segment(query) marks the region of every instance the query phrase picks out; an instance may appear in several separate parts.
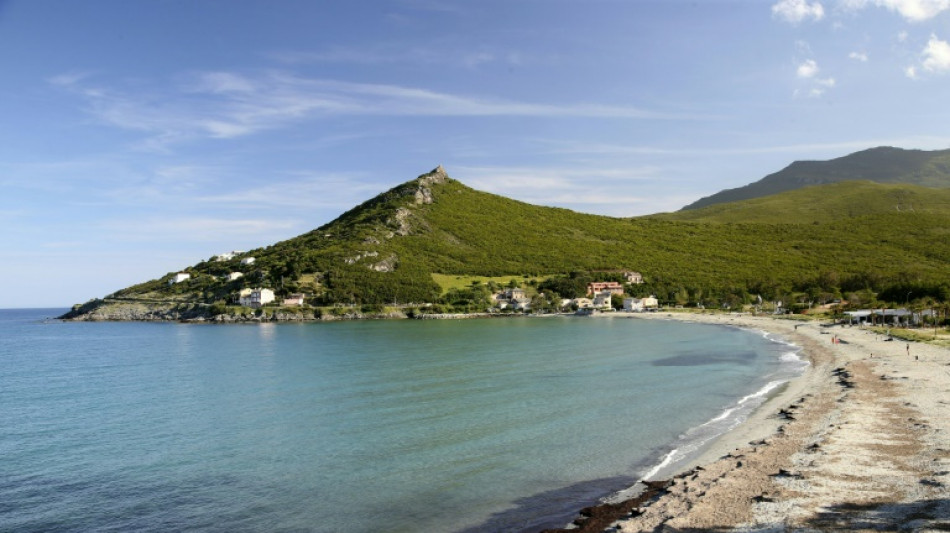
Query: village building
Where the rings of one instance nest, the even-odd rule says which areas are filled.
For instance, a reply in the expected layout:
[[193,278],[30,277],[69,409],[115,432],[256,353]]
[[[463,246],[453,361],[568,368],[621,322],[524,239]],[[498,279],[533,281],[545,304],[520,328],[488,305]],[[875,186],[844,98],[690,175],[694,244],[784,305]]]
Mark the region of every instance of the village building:
[[240,272],[231,272],[226,276],[226,280],[229,281],[233,281],[238,279],[244,276],[244,274]]
[[509,288],[502,292],[504,298],[509,300],[522,299],[527,297],[526,293],[523,289],[519,288]]
[[605,290],[594,295],[592,306],[599,309],[606,309],[611,308],[611,302],[613,294],[610,290]]
[[916,315],[907,309],[866,309],[854,311],[845,311],[844,314],[848,316],[849,323],[864,324],[862,323],[874,324],[908,325],[912,323],[919,323],[921,317]]
[[631,312],[641,312],[649,310],[654,310],[658,308],[658,300],[653,296],[650,296],[642,298],[625,298],[623,303],[624,307],[624,311]]
[[624,293],[622,284],[615,282],[592,282],[587,284],[587,295],[589,296],[606,291],[613,293],[611,294],[623,295]]
[[190,279],[191,275],[185,272],[178,272],[169,280],[169,284],[175,284]]
[[241,260],[241,265],[250,265],[254,263],[256,258],[252,257],[248,257]]
[[575,306],[579,309],[586,309],[593,308],[594,304],[592,299],[586,298],[576,298],[571,301],[571,306]]
[[265,288],[259,288],[257,289],[242,289],[239,294],[238,303],[244,307],[259,308],[275,300],[275,296],[273,290]]
[[515,310],[525,311],[529,311],[531,308],[531,300],[527,298],[513,298],[508,301],[508,307],[509,307]]
[[633,284],[643,284],[643,278],[641,273],[633,271],[627,271],[623,273],[624,278],[628,283]]
[[219,254],[214,256],[214,260],[219,262],[223,261],[227,261],[232,259],[235,257],[244,253],[246,253],[242,251],[230,251],[232,252],[227,252]]
[[301,293],[294,293],[283,299],[282,305],[287,306],[300,306],[304,305],[305,295]]

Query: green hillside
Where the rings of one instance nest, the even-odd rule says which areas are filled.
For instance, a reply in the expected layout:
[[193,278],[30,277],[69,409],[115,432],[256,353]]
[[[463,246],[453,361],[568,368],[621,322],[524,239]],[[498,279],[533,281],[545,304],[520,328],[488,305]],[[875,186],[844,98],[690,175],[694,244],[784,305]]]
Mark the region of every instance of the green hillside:
[[[112,300],[202,302],[221,306],[243,287],[272,287],[279,295],[303,290],[316,305],[349,304],[367,305],[448,302],[431,274],[514,278],[554,276],[543,283],[592,275],[588,271],[625,269],[641,271],[648,283],[636,289],[670,302],[702,294],[705,300],[743,302],[755,295],[776,299],[795,291],[830,294],[870,289],[886,297],[913,291],[916,298],[929,295],[950,300],[950,211],[944,191],[931,192],[916,187],[890,187],[864,183],[817,187],[706,215],[720,223],[674,220],[662,217],[620,219],[536,206],[474,190],[448,177],[441,167],[365,202],[316,230],[227,261],[208,260],[183,269],[193,278],[170,285],[172,274],[110,294]],[[239,270],[245,277],[227,283],[222,277]],[[241,266],[240,259],[254,256],[254,265]]]
[[809,186],[830,184],[839,182],[865,180],[879,183],[906,184],[935,188],[950,188],[950,150],[934,151],[908,150],[889,147],[879,147],[866,150],[828,161],[797,161],[785,168],[758,181],[742,187],[724,190],[699,200],[682,209],[689,210],[716,204],[733,202],[768,196]]
[[789,223],[795,224],[820,222],[827,223],[846,218],[883,214],[902,213],[935,214],[950,213],[950,188],[939,189],[903,184],[884,184],[867,181],[851,181],[818,186],[811,186],[775,195],[735,202],[716,204],[700,208],[656,215],[659,219],[700,222],[735,223],[746,222],[780,224]]

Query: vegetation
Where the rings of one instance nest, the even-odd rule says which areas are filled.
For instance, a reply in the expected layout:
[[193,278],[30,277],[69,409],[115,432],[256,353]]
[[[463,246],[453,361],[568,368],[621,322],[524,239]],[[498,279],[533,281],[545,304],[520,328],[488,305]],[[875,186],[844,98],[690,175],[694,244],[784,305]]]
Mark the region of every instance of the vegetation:
[[[620,219],[532,205],[475,190],[447,177],[441,168],[371,199],[330,223],[298,237],[224,261],[210,259],[184,269],[192,279],[171,284],[172,274],[118,291],[110,299],[213,303],[215,311],[226,310],[241,288],[270,287],[281,297],[294,292],[306,292],[310,304],[346,312],[353,309],[381,309],[384,305],[431,311],[485,311],[491,292],[514,285],[523,287],[537,306],[554,305],[554,299],[584,295],[588,281],[621,281],[619,270],[634,270],[643,273],[645,284],[627,286],[627,292],[636,296],[655,294],[662,304],[711,308],[739,308],[744,305],[783,301],[787,307],[804,310],[841,299],[864,305],[881,301],[905,304],[950,301],[950,190],[863,182],[835,183],[786,192],[772,197],[666,215]],[[231,272],[243,272],[241,279],[225,281]],[[937,168],[942,160],[934,156],[928,164]],[[247,256],[256,258],[252,265],[240,265]]]
[[773,195],[809,186],[830,184],[844,181],[867,180],[879,183],[902,183],[934,188],[950,187],[950,150],[936,151],[906,150],[889,147],[878,147],[828,161],[797,161],[784,169],[747,186],[722,191],[686,206],[684,211],[716,204],[734,202]]

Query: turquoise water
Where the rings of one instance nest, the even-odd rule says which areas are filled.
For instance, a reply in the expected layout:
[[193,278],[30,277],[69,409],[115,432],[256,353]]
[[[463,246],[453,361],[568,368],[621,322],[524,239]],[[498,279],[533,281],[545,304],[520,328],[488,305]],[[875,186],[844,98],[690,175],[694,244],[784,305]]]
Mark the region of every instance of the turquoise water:
[[398,321],[214,326],[161,323],[63,323],[42,321],[58,310],[0,310],[0,530],[27,531],[533,531],[566,523],[579,508],[630,485],[662,463],[676,463],[698,445],[735,424],[767,389],[798,371],[792,348],[758,333],[717,326],[620,319],[561,318],[448,321]]

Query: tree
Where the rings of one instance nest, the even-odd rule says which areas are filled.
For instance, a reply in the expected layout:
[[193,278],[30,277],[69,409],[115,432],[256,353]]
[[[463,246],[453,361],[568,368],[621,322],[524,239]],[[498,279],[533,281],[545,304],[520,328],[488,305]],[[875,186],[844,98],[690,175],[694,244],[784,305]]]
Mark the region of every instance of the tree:
[[624,306],[624,296],[616,294],[611,294],[611,307],[615,310],[622,310]]

